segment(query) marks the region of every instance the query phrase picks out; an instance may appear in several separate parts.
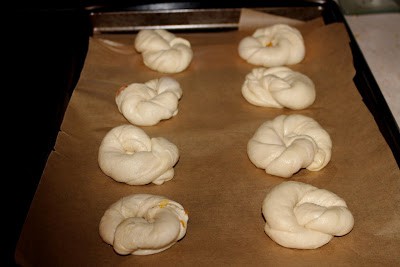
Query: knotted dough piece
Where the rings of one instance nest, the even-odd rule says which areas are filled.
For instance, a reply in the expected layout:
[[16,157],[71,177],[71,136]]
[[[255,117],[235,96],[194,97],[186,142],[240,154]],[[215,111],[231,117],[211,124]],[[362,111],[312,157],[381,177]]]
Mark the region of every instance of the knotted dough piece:
[[108,132],[103,139],[100,145],[98,155],[98,160],[99,166],[104,173],[118,182],[122,182],[131,185],[143,185],[151,183],[159,185],[172,179],[174,175],[174,166],[177,162],[179,158],[179,153],[178,149],[173,143],[162,137],[151,138],[140,128],[130,125],[122,125],[115,127]]
[[143,61],[146,66],[153,70],[164,73],[177,73],[181,72],[187,68],[192,60],[193,56],[193,52],[189,41],[185,39],[175,36],[174,34],[163,29],[146,29],[138,32],[134,44],[136,50],[142,54]]
[[145,255],[154,254],[168,249],[185,236],[187,228],[188,215],[181,204],[161,196],[146,194],[133,194],[122,198],[110,206],[105,212],[101,219],[99,226],[99,232],[102,239],[108,244],[112,245],[116,253],[123,255],[133,254],[134,255]]
[[315,86],[312,80],[307,76],[299,72],[294,71],[287,67],[278,67],[264,68],[262,67],[253,69],[252,72],[246,75],[245,81],[242,86],[242,96],[250,103],[257,106],[279,108],[284,108],[284,107],[295,110],[298,110],[306,108],[314,103],[316,95],[315,90]]
[[178,102],[182,95],[182,90],[179,83],[175,79],[168,77],[162,77],[160,78],[151,80],[145,83],[133,83],[127,86],[120,88],[117,92],[115,99],[118,109],[130,123],[140,126],[150,126],[155,125],[162,120],[169,119],[176,115],[178,112]]
[[239,55],[250,64],[267,67],[279,66],[296,64],[302,61],[305,56],[305,44],[301,32],[294,27],[284,24],[276,24],[267,27],[256,29],[252,36],[247,36],[240,41],[238,48]]
[[335,194],[325,189],[319,189],[315,187],[304,183],[292,181],[287,181],[276,186],[267,193],[262,205],[262,213],[266,222],[264,230],[267,235],[273,240],[280,245],[288,248],[305,249],[314,249],[322,246],[329,242],[335,236],[344,236],[352,230],[354,223],[354,219],[344,200]]
[[257,129],[255,133],[249,141],[247,147],[247,151],[249,158],[254,165],[259,168],[265,169],[266,173],[287,178],[291,176],[302,168],[305,168],[311,171],[318,171],[327,165],[330,160],[332,144],[329,134],[313,118],[298,114],[280,115],[273,119],[265,122]]

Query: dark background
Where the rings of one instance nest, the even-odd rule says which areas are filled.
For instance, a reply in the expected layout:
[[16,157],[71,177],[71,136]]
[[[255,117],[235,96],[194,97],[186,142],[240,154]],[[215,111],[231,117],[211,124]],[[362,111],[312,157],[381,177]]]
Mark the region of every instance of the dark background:
[[1,219],[4,231],[2,243],[2,255],[1,266],[15,266],[14,253],[23,224],[50,152],[53,148],[63,117],[71,95],[79,79],[86,55],[90,30],[88,16],[80,4],[71,1],[67,4],[61,1],[56,4],[40,3],[24,3],[19,2],[9,10],[2,12],[8,13],[3,29],[3,55],[5,59],[2,101],[3,117],[3,143],[5,147],[3,161],[2,190],[3,207]]

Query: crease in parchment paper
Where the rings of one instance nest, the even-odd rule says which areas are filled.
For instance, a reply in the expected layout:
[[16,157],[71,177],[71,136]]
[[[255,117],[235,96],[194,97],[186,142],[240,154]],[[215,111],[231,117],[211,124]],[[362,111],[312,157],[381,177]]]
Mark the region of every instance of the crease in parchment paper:
[[241,14],[239,20],[239,25],[238,27],[239,31],[248,30],[269,26],[275,24],[287,24],[293,26],[297,26],[301,25],[305,23],[305,21],[284,17],[266,13],[246,8],[241,8]]
[[92,39],[110,50],[120,54],[130,55],[136,52],[135,51],[133,44],[131,46],[115,41],[98,37],[95,37]]

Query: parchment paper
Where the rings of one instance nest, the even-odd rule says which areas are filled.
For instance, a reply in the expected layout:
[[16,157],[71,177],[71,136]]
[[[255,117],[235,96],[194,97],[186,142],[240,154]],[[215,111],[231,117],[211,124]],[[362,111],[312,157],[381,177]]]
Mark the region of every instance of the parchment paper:
[[[180,159],[175,167],[175,178],[161,185],[132,186],[117,182],[103,174],[97,164],[97,154],[101,140],[109,129],[128,122],[118,110],[114,100],[116,90],[123,85],[135,82],[145,82],[165,75],[151,70],[144,66],[141,56],[133,48],[134,33],[92,37],[87,58],[79,83],[71,98],[54,151],[50,156],[21,234],[16,253],[17,262],[24,266],[247,266],[273,266],[376,265],[392,266],[400,264],[399,252],[400,248],[400,173],[393,156],[353,83],[354,70],[345,26],[340,23],[325,26],[320,18],[297,26],[304,36],[306,47],[306,57],[302,62],[290,67],[307,75],[315,82],[317,94],[316,101],[311,107],[300,111],[257,107],[248,103],[241,95],[241,86],[246,76],[254,67],[240,58],[237,51],[238,43],[243,37],[252,34],[251,30],[203,33],[182,33],[178,34],[191,42],[195,57],[188,69],[181,73],[170,75],[181,84],[183,95],[179,103],[179,114],[154,126],[142,127],[150,137],[162,136],[176,144],[180,152]],[[330,134],[333,142],[332,159],[325,168],[317,172],[302,170],[289,179],[304,182],[334,192],[346,201],[355,219],[354,229],[344,237],[335,237],[326,245],[314,250],[298,250],[281,247],[269,238],[263,231],[265,223],[261,211],[262,202],[270,188],[288,179],[272,176],[257,168],[249,161],[246,150],[247,142],[262,123],[280,114],[302,113],[317,120]],[[98,231],[99,222],[106,209],[117,200],[132,193],[146,193],[162,195],[181,203],[189,214],[188,229],[185,237],[169,249],[161,253],[147,256],[120,256],[100,238]]]

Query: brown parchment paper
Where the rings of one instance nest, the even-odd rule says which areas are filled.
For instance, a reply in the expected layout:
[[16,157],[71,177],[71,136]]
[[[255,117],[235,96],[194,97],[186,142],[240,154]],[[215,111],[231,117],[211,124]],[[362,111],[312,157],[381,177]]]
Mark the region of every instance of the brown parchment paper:
[[[117,182],[103,174],[97,164],[97,154],[101,140],[109,129],[128,122],[118,111],[114,98],[116,90],[123,85],[135,82],[145,82],[165,75],[145,68],[140,54],[133,50],[134,33],[92,37],[87,57],[81,78],[69,104],[55,148],[51,154],[33,201],[17,247],[16,256],[17,262],[25,266],[268,266],[313,266],[399,265],[400,235],[400,173],[393,156],[351,80],[355,74],[345,26],[339,23],[324,25],[321,18],[297,26],[304,36],[307,51],[305,60],[290,67],[307,75],[315,82],[317,94],[316,101],[311,107],[300,111],[256,107],[248,103],[241,95],[241,86],[246,76],[255,66],[248,64],[237,55],[238,41],[253,32],[248,30],[204,33],[184,33],[178,34],[191,42],[195,57],[188,69],[181,73],[170,75],[181,84],[183,95],[179,103],[179,114],[156,125],[143,128],[150,137],[162,136],[176,144],[180,152],[180,159],[175,167],[175,178],[161,185],[132,186]],[[355,219],[354,230],[342,237],[335,237],[326,245],[314,250],[300,250],[284,248],[275,243],[263,231],[265,223],[261,211],[262,201],[271,187],[288,179],[272,176],[257,168],[248,160],[246,149],[247,142],[262,123],[280,114],[300,113],[316,119],[330,134],[333,142],[332,159],[325,168],[317,172],[302,170],[289,179],[303,182],[334,192],[346,201]],[[110,205],[121,198],[134,193],[146,193],[162,195],[181,203],[189,214],[187,233],[183,239],[164,252],[146,256],[121,256],[115,253],[112,247],[103,242],[98,233],[98,225],[103,214]]]

